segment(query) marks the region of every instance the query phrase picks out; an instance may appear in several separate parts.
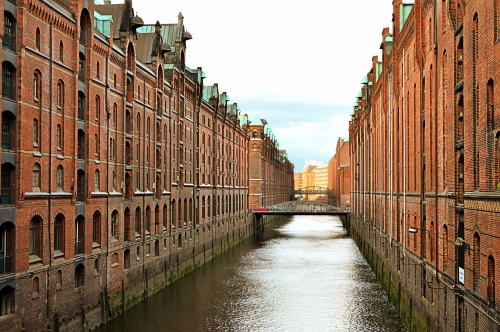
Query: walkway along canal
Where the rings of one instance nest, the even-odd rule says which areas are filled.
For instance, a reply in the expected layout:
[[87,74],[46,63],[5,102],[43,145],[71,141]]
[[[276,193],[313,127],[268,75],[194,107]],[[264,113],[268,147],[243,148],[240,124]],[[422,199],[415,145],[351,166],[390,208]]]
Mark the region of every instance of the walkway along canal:
[[405,331],[405,327],[354,242],[347,234],[337,216],[310,216],[284,217],[265,228],[264,232],[258,233],[211,260],[101,327],[99,331],[235,331]]

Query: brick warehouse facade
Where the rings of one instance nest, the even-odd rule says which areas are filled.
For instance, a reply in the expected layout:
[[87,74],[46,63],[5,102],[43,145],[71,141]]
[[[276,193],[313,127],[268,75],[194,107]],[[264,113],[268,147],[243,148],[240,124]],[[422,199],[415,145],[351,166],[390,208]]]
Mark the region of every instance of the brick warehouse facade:
[[500,2],[475,0],[413,1],[395,0],[393,4],[392,35],[387,28],[382,31],[382,58],[374,57],[369,72],[364,79],[350,123],[351,191],[352,228],[353,236],[378,276],[405,323],[413,331],[500,331],[500,288],[495,285],[499,274],[500,242],[498,237],[500,217],[500,115],[495,110],[496,81],[500,75],[499,50],[500,24]]
[[[293,189],[293,166],[263,123],[252,123],[217,85],[203,86],[203,70],[186,67],[186,43],[192,36],[185,29],[181,13],[175,24],[146,24],[134,15],[131,2],[97,5],[90,1],[64,0],[3,0],[0,13],[4,26],[2,37],[2,109],[0,225],[0,330],[71,330],[92,329],[117,315],[253,232],[250,194],[259,195],[258,190],[249,189],[252,170],[256,168],[264,172],[256,178],[265,179],[260,187],[268,202],[287,201]],[[250,143],[258,141],[260,158],[251,153]],[[261,130],[258,140],[251,132]]]

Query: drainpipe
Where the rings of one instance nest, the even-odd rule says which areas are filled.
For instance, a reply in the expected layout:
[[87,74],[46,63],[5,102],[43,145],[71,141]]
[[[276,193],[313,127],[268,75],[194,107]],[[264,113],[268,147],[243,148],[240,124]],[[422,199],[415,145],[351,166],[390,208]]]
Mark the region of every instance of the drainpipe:
[[389,116],[389,157],[389,211],[390,233],[390,237],[392,241],[393,235],[393,203],[392,199],[393,191],[392,193],[393,171],[393,162],[392,157],[393,159],[392,134],[392,74],[389,74],[389,84],[388,88],[389,110],[388,108]]
[[[109,209],[109,175],[110,171],[109,166],[110,161],[109,158],[110,150],[115,148],[109,144],[110,138],[110,120],[111,112],[109,108],[108,102],[109,98],[109,48],[108,53],[106,57],[105,73],[105,101],[104,103],[106,112],[107,124],[107,142],[108,150],[106,156],[106,189],[108,192],[106,196],[106,251],[105,278],[104,289],[105,295],[102,300],[107,302],[107,297],[108,273],[109,251],[110,247],[109,234],[109,216],[110,218]],[[108,311],[104,310],[105,318],[104,316],[104,321],[107,322],[107,312]],[[112,42],[110,38],[109,42],[110,48]]]
[[[50,228],[51,228],[52,212],[52,145],[53,128],[52,130],[53,113],[52,97],[53,89],[53,23],[51,19],[50,24],[50,31],[49,54],[50,54],[49,69],[50,74],[49,77],[49,108],[50,112],[49,131],[49,168],[48,177],[49,187],[48,212],[49,218],[47,226],[48,230],[49,266],[46,270],[46,314],[47,324],[50,320],[50,293],[49,286],[50,273],[52,266],[52,252],[51,248],[52,242]],[[42,95],[40,92],[40,104],[42,104]]]
[[[439,185],[438,176],[438,164],[437,151],[438,153],[437,143],[438,133],[437,135],[438,118],[437,114],[438,110],[437,108],[438,104],[437,102],[438,70],[438,49],[437,26],[437,2],[438,1],[434,0],[434,56],[434,62],[435,66],[434,75],[434,86],[430,88],[434,89],[434,154],[435,161],[434,162],[435,187],[436,203],[435,212],[436,210],[435,223],[435,257],[436,259],[435,266],[437,272],[439,265],[438,252],[438,216],[439,212],[438,199],[438,183]],[[435,279],[439,280],[438,278]]]
[[403,237],[403,256],[406,256],[406,228],[407,230],[406,221],[407,223],[406,216],[406,184],[407,180],[406,175],[406,115],[405,98],[406,94],[405,85],[405,53],[403,48],[402,77],[403,88],[402,99],[402,109],[403,117],[402,115],[403,123],[403,231],[402,229]]

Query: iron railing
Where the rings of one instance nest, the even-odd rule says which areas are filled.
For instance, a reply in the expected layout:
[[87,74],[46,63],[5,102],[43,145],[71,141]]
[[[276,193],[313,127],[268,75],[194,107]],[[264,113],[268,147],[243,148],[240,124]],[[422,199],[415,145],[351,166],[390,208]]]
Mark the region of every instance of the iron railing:
[[12,204],[12,195],[11,197],[12,192],[12,188],[8,187],[10,188],[1,188],[0,194],[1,192],[0,199],[0,205],[8,205]]
[[12,134],[10,133],[2,133],[2,145],[1,143],[2,149],[7,150],[11,150],[12,148]]
[[4,31],[4,36],[2,42],[3,48],[13,51],[17,50],[16,49],[15,46],[16,40],[16,36],[12,34],[5,32]]
[[13,94],[14,86],[12,82],[2,81],[2,95],[4,98],[13,99]]
[[11,256],[6,256],[4,257],[0,257],[0,274],[3,274],[13,272],[12,266],[13,261],[13,257]]

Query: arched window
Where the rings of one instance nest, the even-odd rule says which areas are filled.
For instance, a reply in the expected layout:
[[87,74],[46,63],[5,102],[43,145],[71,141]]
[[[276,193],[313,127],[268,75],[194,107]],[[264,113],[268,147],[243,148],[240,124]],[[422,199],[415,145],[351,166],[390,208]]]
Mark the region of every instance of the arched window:
[[145,222],[144,224],[145,234],[148,235],[150,234],[151,218],[151,209],[148,205],[146,208]]
[[9,12],[5,12],[4,17],[4,36],[2,41],[3,47],[4,48],[8,50],[15,51],[16,49],[16,23],[14,18]]
[[35,163],[33,167],[32,174],[32,191],[35,192],[39,192],[40,190],[40,165],[37,163]]
[[139,238],[141,235],[141,211],[140,207],[137,207],[135,213],[135,234],[136,238]]
[[101,215],[99,211],[95,211],[94,216],[93,214],[92,234],[93,245],[94,247],[99,245],[101,241]]
[[478,233],[476,233],[478,232],[474,233],[473,242],[473,249],[472,247],[473,253],[473,280],[474,290],[478,285],[480,277],[480,237]]
[[64,107],[64,85],[62,81],[59,81],[57,87],[57,102],[58,108],[62,108],[61,109]]
[[163,230],[164,232],[168,230],[168,209],[167,204],[164,204],[163,209]]
[[40,99],[41,79],[39,73],[35,72],[33,78],[33,96],[35,101],[39,101]]
[[36,31],[36,46],[37,50],[40,50],[41,42],[40,30],[37,26]]
[[100,114],[101,116],[100,107],[101,106],[100,97],[98,95],[96,95],[95,100],[95,118],[98,123],[100,120]]
[[113,125],[116,125],[117,121],[117,105],[115,102],[113,105]]
[[30,259],[30,263],[36,262],[41,260],[42,254],[42,243],[43,239],[42,234],[42,222],[39,217],[36,216],[31,219],[29,232],[30,236],[30,245],[29,249]]
[[57,168],[56,173],[56,185],[57,191],[61,192],[64,191],[64,187],[63,185],[64,183],[63,168],[60,164]]
[[205,216],[205,196],[202,196],[202,217],[204,220]]
[[117,225],[118,211],[114,210],[111,215],[111,235],[114,240],[115,240],[118,238]]
[[59,58],[60,62],[64,62],[64,45],[62,40],[60,41]]
[[65,238],[64,237],[64,217],[62,214],[58,214],[54,220],[54,256],[57,257],[63,255],[64,251]]
[[85,252],[85,219],[86,218],[81,215],[79,215],[75,221],[75,255],[84,254]]
[[56,127],[56,145],[58,150],[60,151],[62,148],[63,143],[62,136],[62,129],[60,124],[59,123]]
[[94,185],[94,190],[95,192],[99,192],[100,190],[100,173],[98,169],[95,170]]

